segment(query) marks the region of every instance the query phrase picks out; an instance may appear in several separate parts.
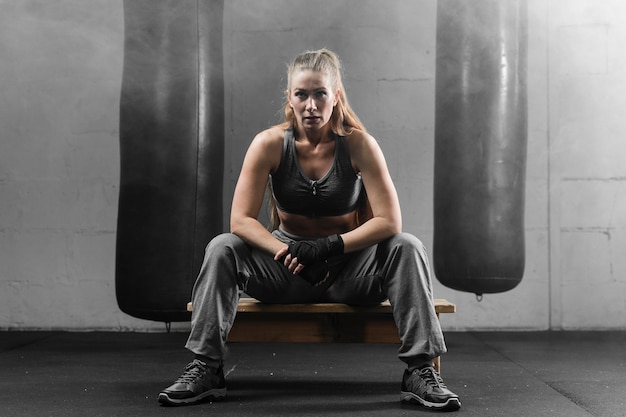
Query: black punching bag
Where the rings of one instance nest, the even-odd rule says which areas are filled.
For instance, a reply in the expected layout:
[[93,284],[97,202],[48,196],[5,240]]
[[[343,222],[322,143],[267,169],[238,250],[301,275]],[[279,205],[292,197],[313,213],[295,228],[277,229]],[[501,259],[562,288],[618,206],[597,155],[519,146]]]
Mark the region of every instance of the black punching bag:
[[120,113],[120,140],[121,166],[116,251],[116,297],[121,310],[134,317],[165,322],[190,320],[186,307],[203,258],[204,248],[211,238],[222,231],[223,148],[224,124],[223,48],[222,44],[223,0],[125,0],[124,5],[125,31],[124,61]]
[[525,0],[439,0],[437,12],[436,92],[433,268],[437,279],[448,288],[479,294],[504,292],[517,286],[522,279],[525,261],[524,208],[527,130],[526,52],[527,44],[527,14]]

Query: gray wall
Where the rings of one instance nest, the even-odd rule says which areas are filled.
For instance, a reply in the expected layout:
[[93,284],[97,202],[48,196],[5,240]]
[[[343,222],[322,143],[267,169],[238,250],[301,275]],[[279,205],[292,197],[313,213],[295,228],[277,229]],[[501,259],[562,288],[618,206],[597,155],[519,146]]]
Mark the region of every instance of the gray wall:
[[[119,104],[123,46],[123,3],[119,0],[0,0],[0,305],[0,329],[163,329],[161,324],[132,319],[117,310],[114,293],[115,236],[119,174]],[[519,287],[507,293],[486,296],[479,304],[473,294],[455,292],[435,283],[435,296],[456,302],[459,313],[442,317],[444,329],[626,329],[626,194],[626,144],[623,117],[626,77],[619,46],[626,41],[625,5],[617,1],[565,0],[529,0],[529,136],[526,221],[527,272]],[[244,152],[256,132],[280,120],[287,62],[302,50],[330,47],[344,60],[347,94],[355,109],[383,148],[400,196],[405,230],[419,236],[431,249],[433,188],[435,20],[436,0],[228,0],[225,7],[226,143],[225,203],[226,215]]]

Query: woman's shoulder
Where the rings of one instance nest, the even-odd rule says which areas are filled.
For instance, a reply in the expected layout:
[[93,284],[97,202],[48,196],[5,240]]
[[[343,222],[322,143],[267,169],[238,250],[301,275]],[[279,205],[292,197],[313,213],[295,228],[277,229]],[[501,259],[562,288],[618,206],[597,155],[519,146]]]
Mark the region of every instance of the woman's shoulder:
[[265,146],[275,146],[282,143],[287,129],[279,125],[273,126],[262,131],[257,134],[254,139],[254,142],[258,142]]
[[282,149],[283,138],[285,134],[285,130],[279,126],[273,126],[257,133],[253,139],[250,145],[250,150],[254,150],[257,149],[263,152],[270,151],[276,149]]
[[376,139],[370,134],[362,130],[354,129],[346,138],[350,154],[355,170],[360,171],[363,169],[372,167],[373,161],[383,161],[384,159],[381,149]]
[[346,136],[346,140],[351,150],[354,149],[360,149],[364,147],[369,147],[376,143],[376,139],[370,134],[363,130],[358,129],[354,129]]
[[267,167],[270,171],[274,171],[280,163],[283,146],[283,138],[285,133],[285,129],[278,126],[274,126],[260,132],[255,136],[250,145],[247,152],[247,159],[251,161],[255,161]]

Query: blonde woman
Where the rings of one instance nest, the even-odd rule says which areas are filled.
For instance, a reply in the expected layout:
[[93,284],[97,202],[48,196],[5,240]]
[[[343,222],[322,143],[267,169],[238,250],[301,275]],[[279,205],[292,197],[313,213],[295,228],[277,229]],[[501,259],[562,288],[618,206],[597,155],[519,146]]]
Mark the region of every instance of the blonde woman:
[[[222,369],[227,350],[226,339],[234,320],[240,291],[265,303],[299,303],[336,302],[357,305],[375,305],[389,298],[401,339],[398,357],[407,364],[402,381],[401,400],[440,410],[460,409],[460,398],[447,388],[433,366],[433,359],[446,351],[443,335],[434,310],[429,262],[422,243],[414,236],[403,232],[399,201],[382,152],[375,139],[369,135],[349,105],[342,82],[340,61],[332,51],[322,49],[301,54],[289,65],[284,123],[261,132],[253,140],[246,154],[232,201],[230,232],[217,236],[208,244],[204,261],[193,291],[192,329],[186,347],[196,355],[178,380],[159,394],[158,401],[168,405],[183,405],[226,396],[226,385]],[[268,182],[271,188],[274,227],[269,229],[258,220]]]

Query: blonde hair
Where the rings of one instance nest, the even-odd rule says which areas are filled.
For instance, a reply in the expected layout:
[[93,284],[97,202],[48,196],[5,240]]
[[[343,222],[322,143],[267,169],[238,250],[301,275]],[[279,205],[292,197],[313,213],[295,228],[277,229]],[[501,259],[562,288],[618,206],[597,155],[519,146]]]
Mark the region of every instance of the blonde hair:
[[[337,54],[325,48],[317,50],[304,52],[297,56],[288,66],[287,97],[291,88],[291,82],[294,74],[299,71],[309,70],[326,74],[330,79],[333,90],[340,91],[338,103],[334,108],[329,122],[331,130],[338,136],[348,136],[355,129],[366,131],[364,126],[349,104],[342,79],[342,66]],[[273,230],[278,228],[280,222],[275,202],[271,192],[271,188],[268,183],[268,207],[270,224],[268,229]],[[284,104],[284,122],[279,126],[284,129],[294,128],[297,123],[294,112],[287,99]],[[357,211],[357,223],[359,224],[371,218],[371,209],[366,195],[364,195],[362,203]]]
[[[366,130],[364,126],[349,104],[342,80],[342,68],[341,63],[337,55],[333,52],[327,49],[322,49],[313,51],[307,51],[297,56],[290,64],[288,68],[288,78],[287,93],[291,88],[291,84],[293,76],[297,71],[309,70],[326,74],[330,79],[332,87],[334,91],[340,90],[338,103],[334,108],[329,123],[332,131],[339,136],[348,136],[355,128],[366,132]],[[284,105],[284,120],[282,128],[295,127],[296,123],[295,115],[287,99]]]

